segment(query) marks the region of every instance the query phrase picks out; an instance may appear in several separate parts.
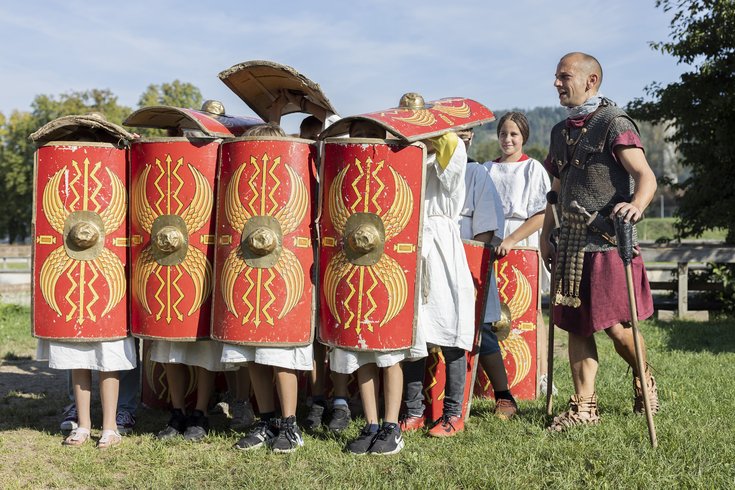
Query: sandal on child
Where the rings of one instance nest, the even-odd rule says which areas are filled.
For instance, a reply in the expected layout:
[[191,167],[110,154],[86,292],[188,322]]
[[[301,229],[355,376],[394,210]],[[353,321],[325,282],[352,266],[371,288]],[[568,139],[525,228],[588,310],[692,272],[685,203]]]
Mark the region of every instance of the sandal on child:
[[82,427],[78,427],[72,430],[71,432],[62,443],[62,445],[67,446],[77,447],[82,445],[87,442],[90,438],[90,430]]
[[122,442],[122,437],[120,433],[115,430],[103,430],[100,438],[97,443],[97,447],[100,449],[106,449],[111,447],[116,446]]

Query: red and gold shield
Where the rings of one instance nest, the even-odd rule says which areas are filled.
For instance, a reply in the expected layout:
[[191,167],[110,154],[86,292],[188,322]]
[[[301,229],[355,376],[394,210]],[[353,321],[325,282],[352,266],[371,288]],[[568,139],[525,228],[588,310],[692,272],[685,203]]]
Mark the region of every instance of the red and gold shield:
[[255,125],[264,124],[261,120],[251,117],[232,116],[224,114],[216,114],[204,111],[166,106],[150,106],[139,109],[127,117],[123,124],[132,127],[166,129],[189,130],[198,131],[205,135],[212,137],[227,137],[240,136],[249,128]]
[[[511,328],[507,337],[500,340],[501,351],[508,377],[509,387],[516,399],[535,399],[537,395],[538,378],[537,347],[537,324],[540,305],[540,254],[536,248],[522,247],[513,250],[494,264],[500,302],[506,304],[510,310]],[[493,392],[491,384],[484,371],[479,368],[475,389],[475,395],[492,398]]]
[[324,138],[348,133],[352,122],[358,120],[365,120],[370,121],[384,128],[392,134],[410,142],[422,140],[452,131],[474,127],[494,120],[495,116],[487,107],[473,100],[465,98],[447,98],[425,103],[420,95],[411,93],[403,96],[399,107],[360,115],[343,118],[332,125],[321,134],[319,138]]
[[248,137],[228,141],[222,145],[217,214],[216,273],[212,338],[225,342],[248,345],[291,346],[307,345],[313,341],[313,290],[312,271],[314,260],[311,232],[315,158],[317,150],[305,140],[289,138],[264,139],[260,137]]
[[[469,417],[472,394],[479,362],[480,329],[484,315],[485,307],[486,290],[489,279],[488,273],[494,256],[490,247],[480,242],[472,240],[463,240],[464,247],[475,288],[476,307],[475,326],[475,336],[472,350],[466,353],[467,364],[466,369],[465,389],[462,407],[462,416],[465,420]],[[425,415],[428,420],[437,420],[443,415],[443,401],[445,396],[446,376],[446,366],[444,356],[440,350],[432,349],[427,360],[427,369],[424,384]]]
[[335,140],[325,143],[322,171],[319,259],[320,299],[320,339],[325,344],[348,349],[372,351],[387,351],[409,348],[413,342],[418,295],[417,283],[423,198],[422,194],[425,150],[422,145],[376,144],[376,140]]
[[36,337],[72,341],[98,341],[125,338],[128,334],[127,297],[127,181],[126,177],[127,149],[108,143],[74,142],[49,142],[37,149],[35,161],[33,224],[34,228],[33,281],[33,333]]
[[134,335],[143,338],[189,341],[199,338],[209,338],[215,233],[213,210],[215,199],[215,181],[219,144],[219,140],[192,142],[185,138],[162,138],[149,140],[136,140],[131,146],[131,245],[132,285],[131,327]]

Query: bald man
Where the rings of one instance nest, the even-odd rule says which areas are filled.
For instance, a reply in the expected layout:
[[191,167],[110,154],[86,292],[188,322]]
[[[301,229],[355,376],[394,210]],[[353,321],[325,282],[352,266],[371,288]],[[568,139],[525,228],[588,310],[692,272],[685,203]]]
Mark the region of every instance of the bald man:
[[[558,214],[561,218],[561,236],[555,255],[548,239],[554,224],[552,211],[548,205],[541,237],[541,254],[547,268],[555,267],[556,279],[551,288],[552,323],[569,333],[568,349],[575,394],[571,397],[568,410],[554,418],[548,430],[561,431],[579,425],[599,423],[595,383],[599,362],[593,333],[602,330],[612,339],[616,351],[633,370],[634,412],[643,413],[643,395],[635,358],[634,341],[628,302],[624,267],[615,247],[599,230],[586,225],[586,217],[571,203],[575,201],[590,213],[598,212],[609,218],[616,214],[633,223],[641,219],[656,190],[656,180],[645,157],[636,125],[627,114],[599,92],[602,79],[602,66],[593,56],[575,51],[562,57],[557,66],[554,83],[561,105],[567,108],[569,117],[552,128],[549,154],[543,164],[553,177],[552,189],[559,194]],[[642,257],[636,256],[632,265],[639,321],[653,314],[653,305]],[[646,377],[651,407],[655,413],[659,408],[656,383],[646,363]]]

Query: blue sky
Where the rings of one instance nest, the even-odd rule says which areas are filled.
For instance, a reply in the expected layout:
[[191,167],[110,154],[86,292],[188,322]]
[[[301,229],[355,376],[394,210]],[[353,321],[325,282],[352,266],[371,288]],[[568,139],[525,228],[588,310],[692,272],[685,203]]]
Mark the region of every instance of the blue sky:
[[602,93],[623,104],[644,94],[644,87],[655,81],[669,84],[685,70],[670,57],[650,49],[648,42],[668,39],[670,15],[655,7],[654,0],[576,1],[555,2],[526,0],[505,1],[469,0],[458,2],[381,0],[345,1],[239,1],[199,2],[159,0],[95,1],[21,1],[0,0],[0,113],[29,109],[34,96],[107,87],[131,108],[148,85],[180,80],[199,86],[205,98],[222,99],[229,114],[252,115],[252,111],[216,77],[220,71],[247,60],[264,59],[290,65],[319,84],[342,116],[393,107],[403,92],[416,91],[431,99],[452,96],[472,97],[493,109],[557,105],[558,101],[552,85],[556,63],[565,52],[581,50],[597,56],[605,71]]

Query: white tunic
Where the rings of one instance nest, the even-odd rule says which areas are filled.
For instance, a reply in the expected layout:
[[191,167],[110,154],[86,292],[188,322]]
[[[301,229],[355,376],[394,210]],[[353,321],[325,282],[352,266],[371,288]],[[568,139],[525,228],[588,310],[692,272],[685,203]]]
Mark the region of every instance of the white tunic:
[[[546,194],[551,188],[548,174],[541,163],[531,157],[517,162],[488,162],[484,164],[488,169],[502,203],[505,220],[504,236],[507,237],[523,224],[527,219],[540,212],[545,211],[546,203]],[[539,247],[540,230],[525,239],[518,242],[517,246]]]
[[254,362],[258,364],[296,370],[307,371],[312,370],[313,350],[313,344],[301,347],[259,347],[230,344],[223,344],[221,361],[229,367],[238,364],[250,362]]
[[[476,235],[490,231],[494,232],[492,244],[500,244],[496,238],[502,238],[504,223],[503,207],[493,182],[486,167],[475,162],[468,162],[465,180],[467,192],[460,218],[460,231],[462,239],[473,239]],[[497,285],[493,267],[491,271],[491,279],[487,289],[487,298],[483,323],[491,323],[500,319],[500,303],[497,290]]]
[[222,343],[211,340],[201,340],[189,342],[175,342],[163,340],[154,340],[151,345],[151,353],[150,357],[153,362],[164,363],[180,364],[201,367],[213,372],[226,370],[226,368],[221,361],[222,353]]
[[471,351],[474,334],[474,287],[461,240],[458,222],[465,199],[465,176],[467,164],[466,150],[463,144],[458,144],[446,168],[442,169],[433,154],[426,159],[426,174],[422,244],[423,273],[416,340],[411,352],[412,357],[427,356],[426,343],[448,347],[457,347]]
[[93,342],[68,342],[43,339],[39,339],[37,347],[36,360],[49,360],[49,367],[53,369],[85,369],[106,372],[129,370],[135,368],[137,364],[135,345],[132,337],[118,340]]

